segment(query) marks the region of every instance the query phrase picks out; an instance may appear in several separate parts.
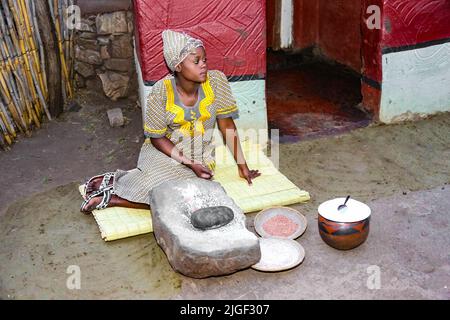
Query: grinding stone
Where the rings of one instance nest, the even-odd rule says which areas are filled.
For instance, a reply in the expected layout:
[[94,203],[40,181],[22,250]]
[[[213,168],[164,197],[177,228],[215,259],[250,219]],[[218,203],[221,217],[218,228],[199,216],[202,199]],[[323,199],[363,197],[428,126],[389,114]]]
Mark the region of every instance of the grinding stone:
[[233,220],[234,216],[233,211],[229,208],[225,206],[216,206],[212,207],[202,208],[192,213],[191,218],[191,222],[193,226],[199,229],[204,230],[213,229],[221,227],[227,224]]
[[[195,278],[204,278],[214,276],[227,275],[252,266],[260,261],[261,255],[259,240],[254,233],[250,232],[246,226],[246,217],[240,207],[227,195],[225,190],[218,182],[197,178],[166,181],[151,190],[151,207],[153,231],[157,242],[164,251],[173,269],[183,275]],[[204,230],[196,229],[191,222],[192,214],[202,208],[217,207],[227,207],[233,211],[234,217],[229,223],[219,228]]]

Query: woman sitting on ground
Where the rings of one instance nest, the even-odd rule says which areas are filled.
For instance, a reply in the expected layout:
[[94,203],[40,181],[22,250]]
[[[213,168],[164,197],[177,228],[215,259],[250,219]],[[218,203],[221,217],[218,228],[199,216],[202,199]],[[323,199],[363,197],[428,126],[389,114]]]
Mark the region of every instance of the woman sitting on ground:
[[144,133],[147,138],[141,149],[136,169],[126,171],[119,170],[91,178],[85,185],[85,200],[80,208],[82,212],[89,213],[95,209],[117,206],[148,209],[150,202],[149,192],[155,187],[165,181],[198,177],[211,180],[215,168],[214,147],[212,141],[213,131],[216,121],[219,129],[238,165],[238,174],[251,184],[252,180],[260,175],[259,171],[249,169],[243,156],[235,125],[233,119],[238,118],[238,109],[227,79],[222,72],[214,70],[208,71],[206,53],[202,41],[181,33],[168,30],[162,32],[164,57],[172,73],[156,83],[148,97],[144,117]]

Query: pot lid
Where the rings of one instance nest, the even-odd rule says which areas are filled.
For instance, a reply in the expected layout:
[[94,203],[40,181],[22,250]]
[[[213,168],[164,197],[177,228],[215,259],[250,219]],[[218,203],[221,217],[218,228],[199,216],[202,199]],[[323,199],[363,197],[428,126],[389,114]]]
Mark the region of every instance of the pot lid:
[[345,202],[345,198],[334,198],[336,199],[329,200],[321,204],[318,209],[320,215],[326,219],[338,222],[355,222],[363,220],[370,216],[371,210],[367,205],[359,201],[350,198],[346,204],[346,208],[338,210],[339,205],[343,204]]

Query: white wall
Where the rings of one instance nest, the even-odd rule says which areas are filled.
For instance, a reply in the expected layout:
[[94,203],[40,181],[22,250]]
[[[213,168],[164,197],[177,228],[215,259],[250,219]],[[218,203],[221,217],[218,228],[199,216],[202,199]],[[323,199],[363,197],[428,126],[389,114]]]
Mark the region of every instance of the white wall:
[[281,8],[280,31],[280,48],[289,48],[292,46],[293,38],[293,21],[294,9],[292,0],[281,0]]
[[380,109],[380,121],[390,123],[407,120],[412,120],[442,111],[450,111],[450,43],[446,43],[423,48],[384,54],[382,58],[383,69],[382,95]]

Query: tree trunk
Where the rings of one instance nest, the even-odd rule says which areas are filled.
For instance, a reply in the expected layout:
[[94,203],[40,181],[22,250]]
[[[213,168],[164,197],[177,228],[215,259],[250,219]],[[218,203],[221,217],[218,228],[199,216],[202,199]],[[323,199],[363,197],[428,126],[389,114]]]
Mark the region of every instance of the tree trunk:
[[46,60],[46,70],[49,98],[49,102],[48,102],[50,114],[54,117],[59,116],[63,111],[62,83],[61,74],[61,64],[59,56],[59,51],[55,28],[51,20],[50,9],[47,0],[35,0],[36,14],[38,20],[39,28],[44,48]]

